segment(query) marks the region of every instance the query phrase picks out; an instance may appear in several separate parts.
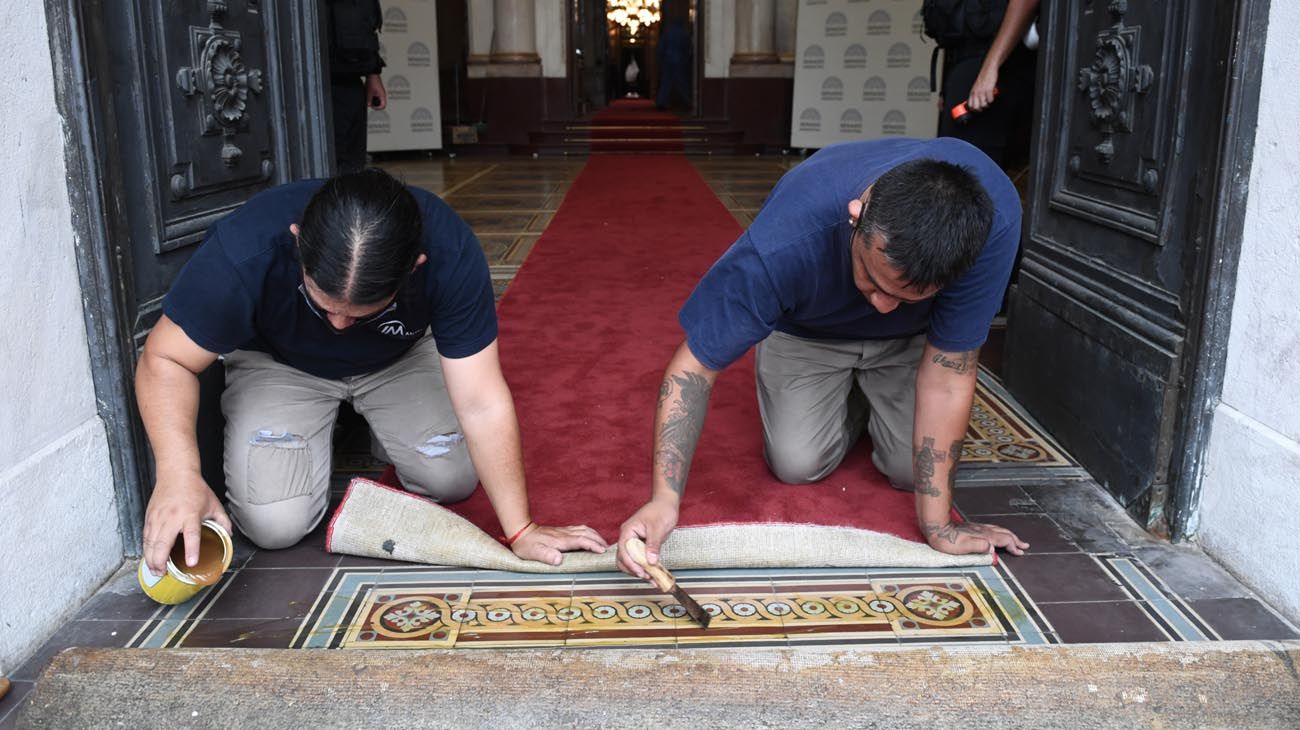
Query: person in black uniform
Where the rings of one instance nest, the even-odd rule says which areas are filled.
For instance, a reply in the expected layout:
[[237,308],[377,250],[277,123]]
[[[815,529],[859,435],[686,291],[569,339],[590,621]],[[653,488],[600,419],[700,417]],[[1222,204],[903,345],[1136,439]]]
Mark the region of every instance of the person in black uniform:
[[329,48],[328,65],[331,87],[336,169],[339,174],[358,171],[366,167],[367,106],[382,110],[386,107],[387,95],[380,73],[385,64],[379,53],[378,33],[382,26],[382,12],[378,0],[328,0]]
[[[950,0],[930,1],[924,7],[942,9],[944,28],[939,41],[944,50],[943,78],[938,136],[959,138],[976,146],[1006,170],[1027,160],[1035,76],[1036,54],[1020,42],[1037,13],[1038,0]],[[970,113],[961,121],[954,119],[951,110],[964,101]]]

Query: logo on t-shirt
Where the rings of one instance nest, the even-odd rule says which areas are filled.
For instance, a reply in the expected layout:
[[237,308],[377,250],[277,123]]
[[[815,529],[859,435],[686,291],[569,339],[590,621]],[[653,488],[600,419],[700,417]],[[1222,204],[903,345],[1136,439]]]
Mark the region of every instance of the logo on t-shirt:
[[399,320],[393,319],[381,323],[377,325],[377,330],[382,334],[386,336],[404,338],[418,337],[420,333],[409,330],[403,322]]

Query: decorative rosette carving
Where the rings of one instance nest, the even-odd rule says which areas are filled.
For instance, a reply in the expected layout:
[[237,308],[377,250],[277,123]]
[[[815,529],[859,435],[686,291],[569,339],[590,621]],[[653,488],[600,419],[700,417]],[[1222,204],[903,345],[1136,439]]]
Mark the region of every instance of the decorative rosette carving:
[[1148,92],[1155,74],[1149,65],[1138,64],[1136,48],[1139,27],[1124,27],[1121,17],[1128,8],[1125,2],[1119,0],[1110,4],[1109,9],[1116,19],[1115,25],[1098,33],[1094,57],[1090,63],[1078,71],[1077,88],[1087,96],[1092,125],[1101,132],[1102,139],[1094,148],[1099,160],[1108,166],[1114,159],[1114,135],[1132,131],[1134,96]]

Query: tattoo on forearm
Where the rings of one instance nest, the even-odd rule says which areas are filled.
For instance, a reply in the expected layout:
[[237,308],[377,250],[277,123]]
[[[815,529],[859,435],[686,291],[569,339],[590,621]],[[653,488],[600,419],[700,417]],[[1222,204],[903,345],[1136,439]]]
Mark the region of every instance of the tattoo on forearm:
[[955,486],[955,480],[957,473],[958,466],[962,456],[964,440],[958,440],[952,442],[948,455],[950,463],[947,482],[951,493]]
[[981,536],[978,528],[969,523],[954,524],[950,523],[945,524],[937,523],[922,523],[921,528],[923,533],[928,537],[936,537],[952,544],[956,544],[961,535]]
[[671,381],[666,378],[661,382],[661,386],[658,399],[658,407],[662,408],[663,405],[671,393],[672,390]]
[[934,450],[934,438],[928,437],[923,437],[922,446],[914,451],[914,469],[915,489],[917,493],[930,497],[940,497],[944,493],[932,483],[935,472],[935,464],[944,460],[945,456],[944,452]]
[[700,436],[710,393],[711,385],[703,376],[696,373],[687,373],[683,375],[670,375],[661,387],[660,403],[665,402],[671,392],[673,383],[677,386],[678,397],[658,433],[655,461],[660,467],[670,487],[680,495],[684,492],[686,477],[692,457]]
[[967,352],[953,353],[938,352],[932,357],[932,361],[942,367],[952,370],[958,374],[963,375],[973,371],[978,367],[978,350],[965,351]]

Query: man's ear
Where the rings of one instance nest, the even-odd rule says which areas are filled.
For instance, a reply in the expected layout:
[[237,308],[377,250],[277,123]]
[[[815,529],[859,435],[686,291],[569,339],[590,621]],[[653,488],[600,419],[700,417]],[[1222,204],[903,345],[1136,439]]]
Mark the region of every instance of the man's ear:
[[868,186],[864,193],[860,198],[856,198],[849,202],[847,206],[850,219],[855,227],[865,207],[864,201],[870,201],[871,190],[873,186]]
[[849,202],[847,206],[850,220],[856,225],[864,207],[861,200],[856,198]]

